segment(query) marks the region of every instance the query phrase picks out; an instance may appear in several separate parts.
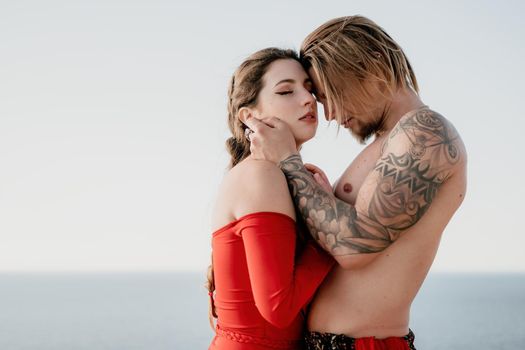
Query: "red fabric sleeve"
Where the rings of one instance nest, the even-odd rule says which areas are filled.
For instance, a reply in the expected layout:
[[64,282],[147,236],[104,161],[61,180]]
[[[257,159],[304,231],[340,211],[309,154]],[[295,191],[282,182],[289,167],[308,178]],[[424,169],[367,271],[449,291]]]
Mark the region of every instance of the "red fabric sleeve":
[[292,322],[310,299],[333,265],[334,260],[313,244],[307,244],[301,255],[294,259],[296,239],[295,222],[288,216],[280,213],[263,212],[247,215],[239,221],[240,233],[244,244],[250,280],[256,306],[263,317],[274,326],[284,328]]

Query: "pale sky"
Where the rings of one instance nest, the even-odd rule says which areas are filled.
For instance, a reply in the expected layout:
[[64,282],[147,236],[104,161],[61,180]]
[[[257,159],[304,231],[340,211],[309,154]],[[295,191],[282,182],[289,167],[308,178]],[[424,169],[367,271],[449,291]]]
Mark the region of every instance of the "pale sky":
[[[525,272],[525,248],[523,165],[525,119],[520,105],[524,99],[525,26],[522,21],[525,5],[519,1],[341,1],[193,1],[182,4],[176,1],[39,1],[1,1],[0,7],[0,271],[82,271],[205,270],[210,258],[210,216],[216,191],[229,159],[223,144],[229,134],[226,125],[226,84],[237,65],[252,52],[270,46],[298,48],[303,38],[322,23],[337,16],[362,14],[377,22],[403,47],[416,72],[424,102],[451,120],[462,136],[469,153],[469,185],[465,201],[446,230],[432,271],[477,271]],[[347,132],[321,120],[317,137],[303,148],[303,159],[322,167],[333,182],[362,148]]]

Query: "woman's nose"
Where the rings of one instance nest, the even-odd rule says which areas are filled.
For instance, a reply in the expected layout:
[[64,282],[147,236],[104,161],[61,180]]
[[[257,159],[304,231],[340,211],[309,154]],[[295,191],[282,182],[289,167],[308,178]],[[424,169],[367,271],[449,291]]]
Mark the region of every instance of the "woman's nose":
[[316,103],[316,100],[312,93],[305,89],[305,92],[303,98],[303,104],[306,105],[310,105],[308,104],[314,105],[312,104]]

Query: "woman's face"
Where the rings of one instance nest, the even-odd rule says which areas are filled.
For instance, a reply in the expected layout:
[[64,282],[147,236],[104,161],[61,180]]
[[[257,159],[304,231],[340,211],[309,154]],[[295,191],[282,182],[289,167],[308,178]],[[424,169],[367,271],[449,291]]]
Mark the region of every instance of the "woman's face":
[[258,96],[258,103],[254,109],[254,116],[259,119],[270,117],[278,117],[289,126],[294,136],[298,146],[314,137],[316,132],[318,123],[317,114],[317,104],[312,92],[312,82],[300,63],[292,59],[279,59],[271,64],[263,77],[263,87]]

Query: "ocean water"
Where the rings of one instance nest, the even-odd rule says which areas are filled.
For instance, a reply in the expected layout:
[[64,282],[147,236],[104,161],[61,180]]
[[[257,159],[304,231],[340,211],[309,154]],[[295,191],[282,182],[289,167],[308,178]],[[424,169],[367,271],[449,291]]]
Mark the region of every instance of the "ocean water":
[[[58,273],[28,274],[0,274],[0,350],[151,350],[206,349],[213,335],[208,323],[207,310],[208,297],[204,287],[204,273],[133,273],[111,274],[64,274]],[[430,274],[413,306],[411,326],[416,335],[416,345],[419,350],[525,349],[525,275],[445,274]]]

